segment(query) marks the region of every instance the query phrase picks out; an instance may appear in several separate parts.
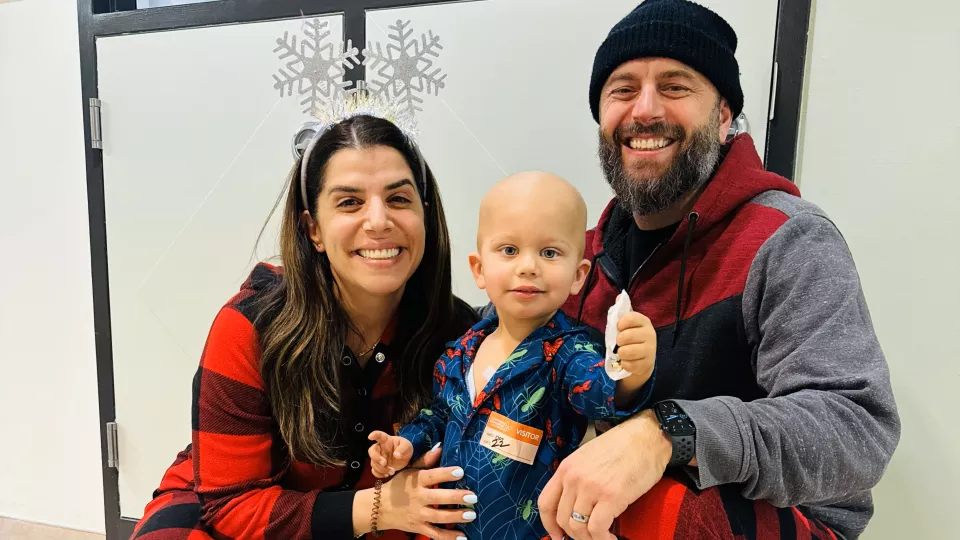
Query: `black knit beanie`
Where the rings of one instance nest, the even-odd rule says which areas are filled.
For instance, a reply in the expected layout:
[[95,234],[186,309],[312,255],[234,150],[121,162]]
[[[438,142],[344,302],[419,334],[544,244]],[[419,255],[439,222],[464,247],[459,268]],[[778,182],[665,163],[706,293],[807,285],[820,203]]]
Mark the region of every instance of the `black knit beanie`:
[[645,57],[662,57],[674,59],[692,67],[711,81],[730,106],[734,117],[740,114],[743,106],[743,96],[739,79],[739,67],[734,55],[737,44],[736,33],[725,20],[711,10],[687,0],[646,0],[614,26],[596,53],[589,91],[590,106],[595,119],[599,122],[599,101],[601,90],[611,73],[627,61]]

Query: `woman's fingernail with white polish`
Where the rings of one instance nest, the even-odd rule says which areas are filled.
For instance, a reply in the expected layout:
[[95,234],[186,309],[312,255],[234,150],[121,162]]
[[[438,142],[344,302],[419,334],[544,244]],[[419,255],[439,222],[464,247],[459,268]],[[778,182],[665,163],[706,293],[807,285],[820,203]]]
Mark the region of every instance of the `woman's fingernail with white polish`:
[[476,513],[472,511],[468,511],[463,513],[463,519],[470,521],[474,520],[476,517]]
[[431,452],[435,451],[441,447],[442,442],[438,442],[437,444],[433,446],[434,447],[430,450]]
[[468,540],[467,537],[463,536],[459,536],[458,535],[457,540]]
[[463,477],[464,473],[464,472],[462,468],[458,468],[452,471],[452,475],[457,478]]
[[476,495],[472,494],[468,494],[463,497],[464,502],[468,504],[476,504],[478,500]]

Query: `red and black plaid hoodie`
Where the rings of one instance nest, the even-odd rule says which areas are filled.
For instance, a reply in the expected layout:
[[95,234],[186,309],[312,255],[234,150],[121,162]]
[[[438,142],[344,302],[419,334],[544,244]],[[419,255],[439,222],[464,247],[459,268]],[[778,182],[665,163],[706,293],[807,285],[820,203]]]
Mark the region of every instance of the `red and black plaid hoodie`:
[[[321,467],[289,460],[287,448],[280,436],[260,371],[260,354],[256,302],[258,295],[282,280],[282,270],[262,263],[255,268],[240,292],[221,309],[212,325],[193,384],[193,441],[167,471],[134,535],[145,540],[168,537],[158,533],[195,528],[217,538],[270,539],[353,539],[352,505],[356,490],[372,487],[375,481],[368,462],[369,433],[374,430],[395,432],[394,401],[397,396],[397,375],[395,371],[407,326],[395,319],[386,330],[364,369],[347,349],[341,360],[344,376],[341,432],[345,467]],[[467,306],[458,301],[460,309],[437,350],[439,356],[443,343],[454,338],[477,319]],[[408,538],[407,534],[391,530],[382,538]],[[182,533],[169,538],[190,538]]]

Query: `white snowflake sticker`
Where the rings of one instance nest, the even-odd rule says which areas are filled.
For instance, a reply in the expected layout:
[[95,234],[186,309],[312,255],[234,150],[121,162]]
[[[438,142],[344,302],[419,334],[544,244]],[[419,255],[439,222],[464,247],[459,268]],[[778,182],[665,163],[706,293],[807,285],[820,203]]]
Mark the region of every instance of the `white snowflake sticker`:
[[298,44],[296,35],[291,37],[288,32],[276,40],[277,46],[273,52],[280,53],[279,60],[287,60],[285,68],[279,68],[279,74],[274,74],[274,88],[279,90],[282,98],[286,90],[288,96],[292,95],[296,85],[298,95],[305,96],[300,103],[306,107],[302,111],[307,113],[328,103],[331,99],[343,94],[351,83],[343,79],[347,69],[360,65],[357,48],[349,41],[335,45],[327,40],[330,35],[329,22],[313,19],[304,22],[303,31],[304,37]]
[[369,43],[363,52],[364,64],[367,68],[367,90],[379,97],[401,103],[405,109],[411,112],[422,111],[423,100],[418,94],[428,93],[438,94],[445,84],[446,73],[441,75],[441,68],[433,68],[433,61],[430,57],[437,58],[442,47],[439,42],[439,37],[429,30],[429,37],[423,33],[419,41],[415,38],[409,39],[413,32],[409,27],[410,21],[397,20],[396,25],[388,26],[392,32],[386,37],[392,42],[387,44],[385,53],[381,43],[377,42],[375,48]]

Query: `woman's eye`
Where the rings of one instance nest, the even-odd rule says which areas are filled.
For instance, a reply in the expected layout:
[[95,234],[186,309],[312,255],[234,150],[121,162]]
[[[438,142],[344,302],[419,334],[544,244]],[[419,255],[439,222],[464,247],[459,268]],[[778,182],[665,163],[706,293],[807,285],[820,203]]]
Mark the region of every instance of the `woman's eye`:
[[541,252],[542,256],[548,259],[551,259],[555,258],[559,256],[559,252],[557,250],[550,248],[546,248],[548,249],[545,249]]
[[357,199],[350,198],[344,199],[337,204],[337,208],[344,208],[358,205],[359,201]]
[[403,195],[397,195],[390,198],[390,202],[402,204],[407,204],[411,203],[411,200],[407,197]]
[[501,252],[505,255],[509,256],[513,256],[517,254],[518,252],[517,248],[513,246],[506,246],[502,248],[501,247]]

